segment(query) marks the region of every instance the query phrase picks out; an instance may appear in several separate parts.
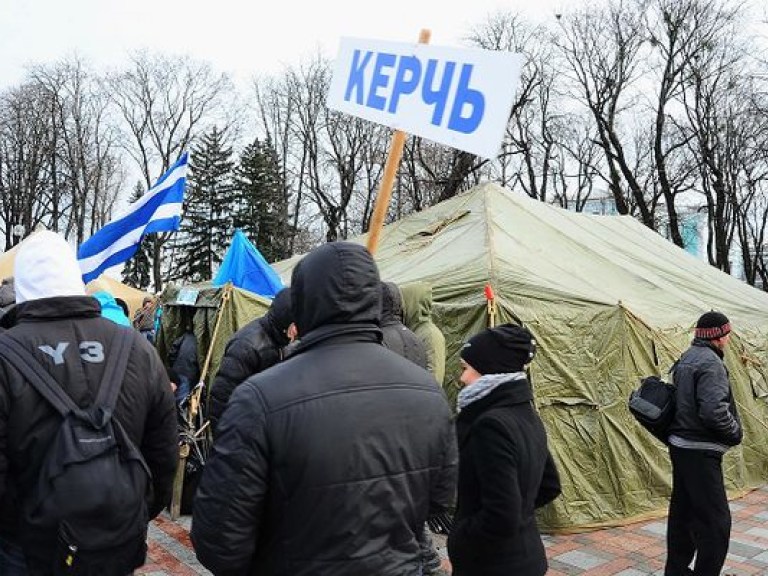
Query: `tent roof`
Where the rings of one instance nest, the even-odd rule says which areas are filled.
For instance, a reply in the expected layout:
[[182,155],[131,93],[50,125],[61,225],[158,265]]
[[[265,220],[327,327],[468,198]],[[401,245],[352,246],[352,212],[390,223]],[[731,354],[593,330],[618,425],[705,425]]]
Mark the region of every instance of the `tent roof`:
[[[14,268],[15,258],[19,248],[26,240],[26,239],[10,249],[0,254],[0,280],[14,276]],[[35,234],[35,232],[33,232],[28,238]]]
[[229,282],[238,287],[268,298],[273,298],[283,287],[281,280],[259,251],[240,229],[236,229],[218,272],[213,281],[214,286],[222,286]]
[[[490,182],[421,212],[415,213],[384,227],[376,257],[382,277],[401,283],[424,279],[432,283],[436,301],[444,301],[473,294],[481,298],[483,285],[489,281],[498,292],[515,299],[515,304],[527,300],[615,306],[620,303],[654,327],[689,326],[703,310],[722,309],[738,327],[765,328],[768,324],[768,295],[694,257],[629,216],[605,216],[571,212],[516,193]],[[284,278],[300,258],[295,257],[273,265]],[[361,235],[351,240],[365,244],[368,235]]]

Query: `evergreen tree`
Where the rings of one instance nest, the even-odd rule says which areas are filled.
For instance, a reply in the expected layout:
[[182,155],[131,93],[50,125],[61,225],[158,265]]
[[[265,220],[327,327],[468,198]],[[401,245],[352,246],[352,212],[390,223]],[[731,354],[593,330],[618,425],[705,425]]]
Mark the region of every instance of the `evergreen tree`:
[[190,158],[190,175],[185,196],[184,211],[179,232],[174,243],[176,252],[173,276],[192,282],[206,281],[212,278],[223,258],[233,232],[231,208],[233,190],[232,181],[233,164],[231,160],[232,148],[226,146],[226,134],[215,126],[211,131],[202,136],[198,144],[192,148]]
[[[136,288],[144,290],[149,287],[151,280],[151,268],[152,240],[150,237],[144,237],[141,242],[136,252],[125,264],[122,273],[123,282]],[[130,198],[130,203],[137,201],[145,192],[143,183],[138,181]]]
[[246,147],[241,155],[240,162],[235,172],[235,202],[233,208],[233,223],[236,228],[240,228],[259,250],[267,261],[272,262],[288,257],[288,243],[291,228],[288,219],[287,191],[281,174],[278,156],[270,140],[261,141],[257,138],[253,143]]

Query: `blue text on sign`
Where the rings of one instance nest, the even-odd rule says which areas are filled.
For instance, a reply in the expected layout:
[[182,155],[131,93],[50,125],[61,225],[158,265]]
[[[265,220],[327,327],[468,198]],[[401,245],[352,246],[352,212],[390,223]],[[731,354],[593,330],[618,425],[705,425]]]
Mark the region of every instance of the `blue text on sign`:
[[[482,121],[485,108],[485,98],[481,91],[469,87],[474,66],[470,64],[446,61],[442,71],[442,76],[438,78],[438,59],[428,59],[425,66],[416,56],[400,56],[390,53],[355,50],[344,96],[345,101],[353,100],[358,104],[395,114],[402,97],[420,97],[424,103],[433,107],[431,123],[436,126],[442,126],[446,109],[450,108],[446,127],[451,130],[467,134],[474,132]],[[366,71],[372,66],[370,85],[366,87]],[[454,96],[450,106],[448,101],[452,91]],[[451,91],[455,81],[456,89]]]

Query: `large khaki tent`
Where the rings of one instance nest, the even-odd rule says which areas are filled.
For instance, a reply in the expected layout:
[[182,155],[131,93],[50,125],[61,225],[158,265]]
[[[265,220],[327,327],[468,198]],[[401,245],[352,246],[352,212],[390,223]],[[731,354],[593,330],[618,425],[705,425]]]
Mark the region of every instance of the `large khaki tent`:
[[[88,283],[86,287],[87,294],[91,294],[100,290],[105,290],[114,296],[122,299],[128,304],[131,314],[135,313],[142,305],[143,298],[151,296],[149,293],[136,289],[107,276],[103,274],[102,275]],[[19,248],[28,238],[33,236],[37,232],[33,232],[26,239],[7,251],[0,254],[0,279],[8,278],[14,275],[14,270],[15,258]]]
[[[436,320],[446,335],[448,354],[445,388],[454,397],[458,373],[458,351],[464,339],[487,325],[484,284],[492,284],[500,312],[496,322],[521,321],[535,334],[539,348],[531,369],[536,405],[544,421],[563,482],[563,495],[541,512],[540,521],[546,529],[557,530],[619,524],[660,513],[667,506],[671,482],[669,459],[665,448],[635,423],[626,406],[629,393],[643,375],[664,374],[689,343],[696,318],[703,312],[713,308],[727,313],[735,329],[726,358],[745,431],[744,444],[726,454],[724,469],[732,496],[767,482],[768,470],[768,295],[698,260],[630,217],[581,215],[529,199],[493,184],[487,184],[384,227],[376,257],[383,278],[402,284],[425,280],[433,286]],[[273,266],[287,280],[298,257]],[[353,240],[364,244],[365,235]]]

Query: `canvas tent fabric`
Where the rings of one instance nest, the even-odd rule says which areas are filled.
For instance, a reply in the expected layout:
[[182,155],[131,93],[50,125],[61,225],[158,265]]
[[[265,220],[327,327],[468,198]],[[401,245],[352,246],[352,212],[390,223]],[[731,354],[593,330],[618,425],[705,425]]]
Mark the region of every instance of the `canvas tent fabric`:
[[210,349],[211,360],[204,378],[207,386],[211,384],[218,370],[227,343],[231,335],[251,321],[264,315],[269,307],[271,300],[242,289],[232,286],[223,308],[219,327],[214,339],[216,325],[226,288],[212,286],[209,282],[192,285],[171,284],[165,288],[161,297],[163,308],[160,332],[156,339],[156,346],[161,357],[166,364],[171,344],[184,330],[181,321],[181,311],[177,299],[182,288],[198,291],[194,304],[193,327],[198,346],[198,362],[202,369]]
[[[768,367],[768,295],[694,258],[629,216],[601,216],[573,213],[529,198],[494,184],[484,184],[456,197],[384,227],[375,257],[383,279],[401,284],[423,280],[433,285],[435,321],[446,336],[447,361],[444,388],[455,399],[459,374],[458,351],[465,340],[488,324],[484,285],[492,285],[498,308],[497,322],[525,323],[537,340],[537,355],[530,372],[537,408],[547,428],[552,451],[562,476],[563,495],[539,513],[542,529],[553,531],[617,525],[665,512],[671,489],[671,470],[666,448],[638,425],[627,410],[627,397],[643,375],[664,375],[690,342],[695,322],[701,313],[714,308],[727,314],[733,325],[733,336],[725,357],[745,430],[744,443],[727,454],[723,466],[731,496],[766,483],[768,473]],[[300,256],[272,265],[286,279]],[[363,235],[352,240],[364,244],[368,238]]]
[[255,246],[251,243],[241,230],[237,228],[216,276],[213,281],[213,286],[223,286],[229,281],[235,286],[272,299],[283,287],[282,281]]

